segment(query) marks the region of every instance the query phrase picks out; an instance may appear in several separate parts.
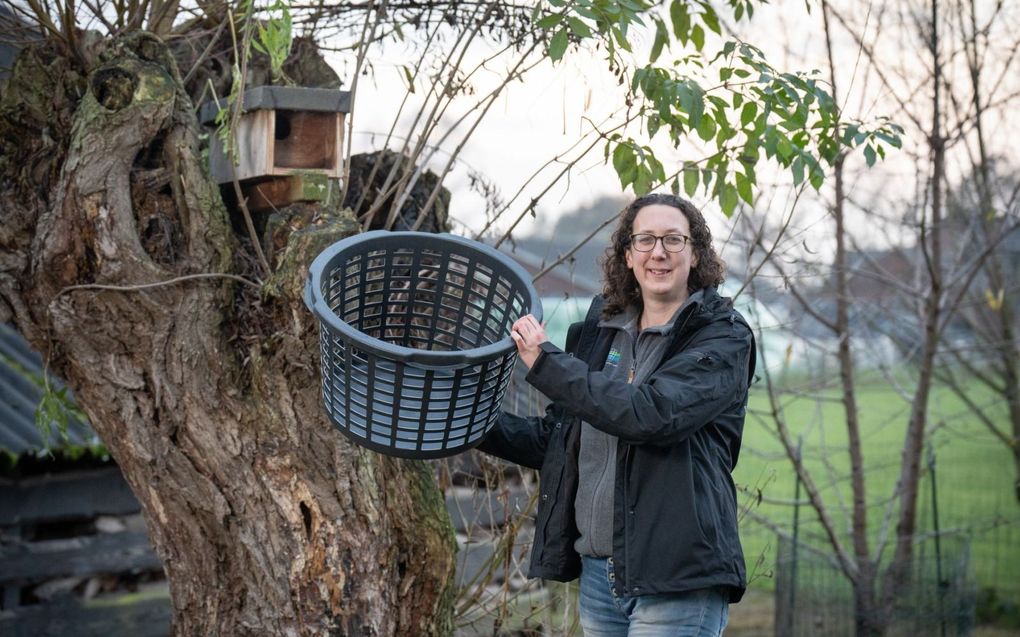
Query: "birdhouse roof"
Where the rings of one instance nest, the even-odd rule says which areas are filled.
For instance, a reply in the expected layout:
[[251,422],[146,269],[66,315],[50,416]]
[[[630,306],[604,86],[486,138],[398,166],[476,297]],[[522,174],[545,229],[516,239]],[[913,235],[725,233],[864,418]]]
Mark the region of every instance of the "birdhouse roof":
[[[285,110],[315,112],[331,112],[346,113],[350,112],[350,92],[333,89],[277,86],[259,86],[243,92],[243,108],[245,112],[257,110]],[[199,115],[202,124],[213,124],[220,107],[226,104],[225,100],[207,102],[202,105]]]

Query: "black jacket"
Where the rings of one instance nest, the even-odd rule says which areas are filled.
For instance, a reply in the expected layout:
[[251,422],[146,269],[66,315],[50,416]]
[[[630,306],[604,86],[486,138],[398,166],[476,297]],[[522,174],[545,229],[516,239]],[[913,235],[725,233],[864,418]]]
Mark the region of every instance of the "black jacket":
[[744,559],[738,536],[736,492],[731,473],[738,459],[749,385],[754,373],[754,337],[743,317],[713,288],[706,288],[701,300],[690,303],[677,317],[663,362],[643,384],[635,385],[611,380],[601,371],[613,339],[612,330],[597,328],[601,299],[597,299],[584,323],[572,326],[566,353],[547,343],[526,379],[553,401],[543,417],[524,418],[504,413],[479,448],[489,453],[541,471],[541,489],[529,575],[559,581],[573,580],[580,574],[580,557],[572,547],[578,536],[573,508],[578,479],[577,459],[582,419],[618,439],[614,510],[613,556],[616,594],[632,596],[719,587],[729,588],[731,601],[738,602],[746,586]]

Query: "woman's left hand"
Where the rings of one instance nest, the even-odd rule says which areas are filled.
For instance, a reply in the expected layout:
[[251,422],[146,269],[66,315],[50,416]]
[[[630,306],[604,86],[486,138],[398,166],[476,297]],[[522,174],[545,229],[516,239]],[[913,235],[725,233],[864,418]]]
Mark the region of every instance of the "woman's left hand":
[[534,365],[541,352],[540,345],[548,340],[544,328],[533,315],[529,314],[517,320],[513,325],[511,331],[511,336],[517,347],[521,359],[529,369]]

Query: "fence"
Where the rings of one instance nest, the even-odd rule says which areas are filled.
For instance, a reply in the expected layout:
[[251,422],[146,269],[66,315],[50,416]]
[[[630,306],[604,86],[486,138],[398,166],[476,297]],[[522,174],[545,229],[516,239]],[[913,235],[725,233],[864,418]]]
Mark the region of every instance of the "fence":
[[[973,579],[969,543],[965,537],[948,538],[929,539],[915,545],[910,581],[906,587],[895,592],[886,635],[891,637],[924,634],[942,637],[965,637],[973,630],[977,590]],[[775,571],[775,625],[777,637],[854,637],[856,618],[853,591],[849,581],[828,556],[790,538],[778,538]]]

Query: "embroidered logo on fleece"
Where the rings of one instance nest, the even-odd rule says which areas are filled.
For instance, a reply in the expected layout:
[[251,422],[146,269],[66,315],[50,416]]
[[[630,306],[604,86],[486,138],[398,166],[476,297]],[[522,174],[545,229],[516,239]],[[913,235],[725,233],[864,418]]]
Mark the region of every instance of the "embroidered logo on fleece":
[[620,350],[614,348],[609,351],[606,361],[606,366],[617,365],[620,363],[621,358],[621,354]]

